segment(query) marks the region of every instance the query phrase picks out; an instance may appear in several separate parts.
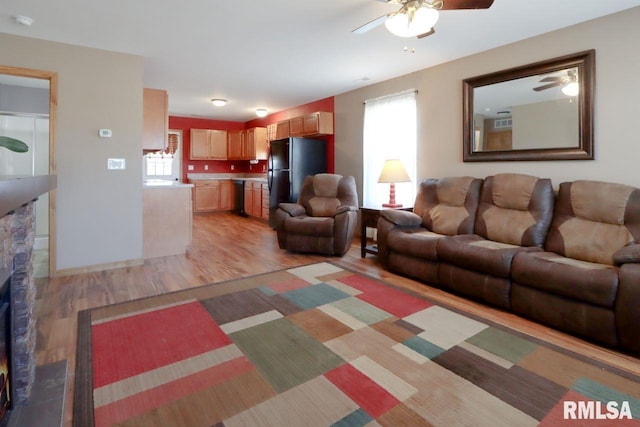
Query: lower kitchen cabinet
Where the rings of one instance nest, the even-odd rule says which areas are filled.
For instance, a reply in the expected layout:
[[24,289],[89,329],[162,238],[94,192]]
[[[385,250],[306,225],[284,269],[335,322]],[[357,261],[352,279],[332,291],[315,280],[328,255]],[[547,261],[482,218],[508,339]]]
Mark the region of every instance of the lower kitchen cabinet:
[[244,208],[247,215],[263,219],[268,219],[269,213],[269,193],[267,184],[256,181],[245,181],[245,189]]
[[162,187],[151,187],[143,189],[143,255],[145,259],[172,255],[185,254],[192,237],[192,189],[187,186],[176,187],[172,186]]
[[232,198],[233,189],[231,180],[196,180],[192,181],[194,185],[193,189],[194,193],[193,198],[193,209],[194,213],[221,210],[231,210],[232,206],[233,196]]

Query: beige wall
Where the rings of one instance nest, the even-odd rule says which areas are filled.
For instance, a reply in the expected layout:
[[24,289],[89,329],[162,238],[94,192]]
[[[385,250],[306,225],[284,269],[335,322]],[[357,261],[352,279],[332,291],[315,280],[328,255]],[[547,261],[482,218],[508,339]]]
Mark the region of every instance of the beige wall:
[[[417,174],[419,179],[460,175],[483,177],[500,172],[517,172],[552,178],[555,188],[560,182],[578,179],[593,179],[625,183],[640,187],[640,174],[636,173],[640,155],[639,133],[636,128],[640,85],[637,80],[640,70],[640,50],[636,42],[640,39],[640,7],[471,56],[336,96],[335,101],[336,152],[335,173],[355,175],[360,195],[362,187],[362,142],[363,100],[411,88],[418,89],[418,133]],[[462,162],[462,80],[470,77],[590,49],[596,49],[595,140],[595,161],[496,162],[466,163]],[[418,49],[429,49],[429,38],[419,42]]]
[[[57,270],[65,270],[142,259],[142,95],[143,59],[137,56],[115,53],[4,34],[0,34],[0,64],[54,72],[58,73],[58,113],[56,151],[58,183],[57,196]],[[126,171],[107,171],[107,161],[109,157],[126,159]],[[99,128],[110,128],[114,137],[107,139],[98,137]]]

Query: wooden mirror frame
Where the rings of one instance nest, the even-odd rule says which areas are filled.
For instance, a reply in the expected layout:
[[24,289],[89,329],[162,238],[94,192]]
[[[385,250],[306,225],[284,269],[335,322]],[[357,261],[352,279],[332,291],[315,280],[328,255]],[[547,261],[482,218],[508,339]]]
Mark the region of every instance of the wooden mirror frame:
[[[595,77],[595,49],[582,52],[488,74],[463,80],[463,162],[487,161],[546,160],[594,160],[593,140],[594,132],[593,125]],[[579,78],[580,92],[578,97],[579,123],[578,143],[576,147],[570,147],[493,151],[473,151],[474,131],[474,88],[490,85],[521,78],[544,74],[577,66]]]

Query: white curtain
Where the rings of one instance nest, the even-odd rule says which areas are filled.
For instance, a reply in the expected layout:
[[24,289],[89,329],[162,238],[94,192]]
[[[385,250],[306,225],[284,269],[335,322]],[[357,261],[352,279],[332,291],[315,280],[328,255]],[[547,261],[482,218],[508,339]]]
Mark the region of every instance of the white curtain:
[[415,198],[416,184],[417,112],[416,103],[416,90],[411,90],[404,92],[365,101],[363,140],[363,203],[365,207],[379,207],[384,203],[389,201],[389,183],[379,185],[378,181],[385,159],[400,159],[412,182],[396,184],[396,202],[408,206],[413,206]]

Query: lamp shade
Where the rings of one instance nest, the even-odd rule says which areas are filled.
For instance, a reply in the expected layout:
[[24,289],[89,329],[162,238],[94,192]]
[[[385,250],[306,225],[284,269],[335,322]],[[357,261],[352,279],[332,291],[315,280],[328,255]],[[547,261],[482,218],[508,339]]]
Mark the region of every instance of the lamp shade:
[[410,178],[404,167],[399,159],[387,159],[384,164],[378,182],[381,183],[393,183],[410,182]]

